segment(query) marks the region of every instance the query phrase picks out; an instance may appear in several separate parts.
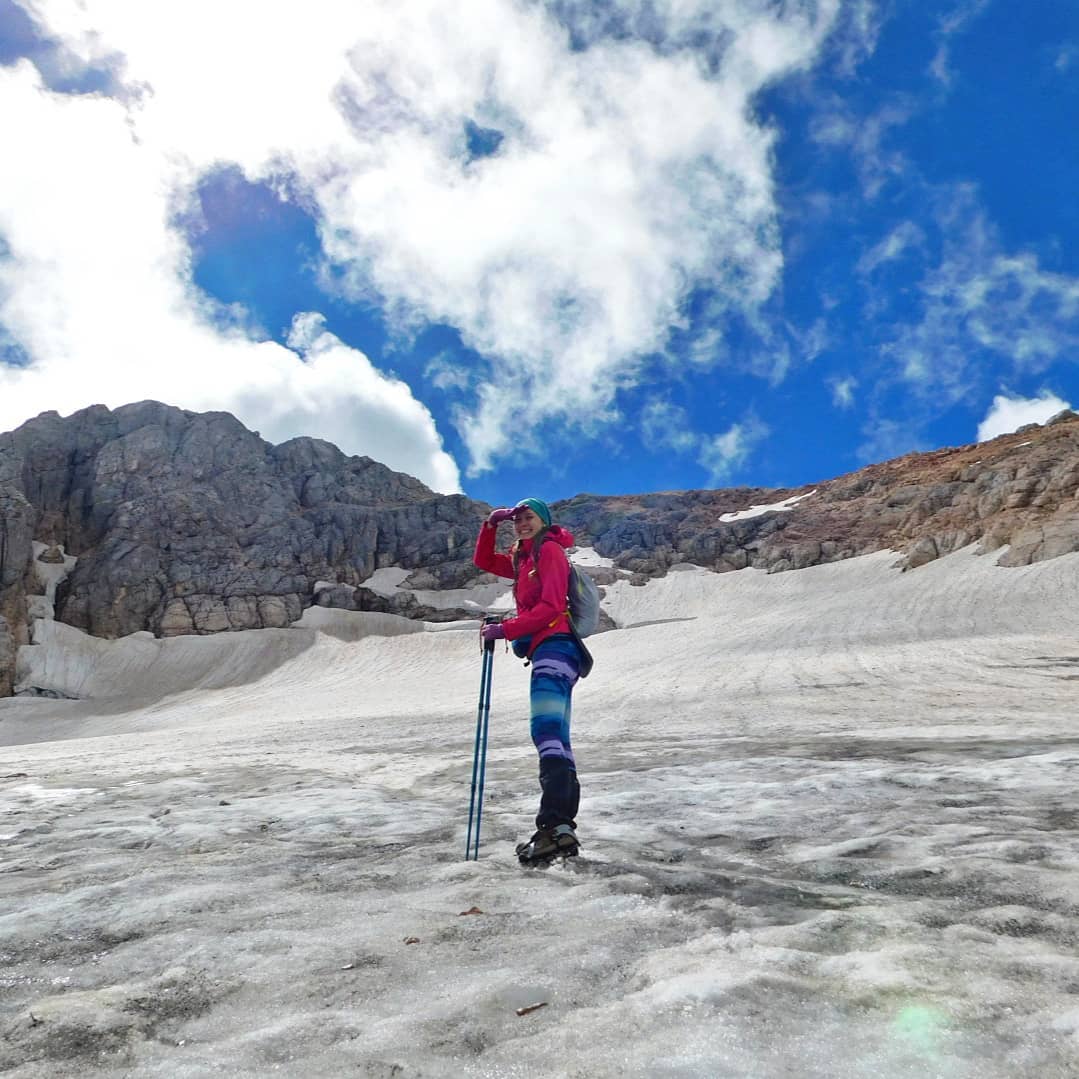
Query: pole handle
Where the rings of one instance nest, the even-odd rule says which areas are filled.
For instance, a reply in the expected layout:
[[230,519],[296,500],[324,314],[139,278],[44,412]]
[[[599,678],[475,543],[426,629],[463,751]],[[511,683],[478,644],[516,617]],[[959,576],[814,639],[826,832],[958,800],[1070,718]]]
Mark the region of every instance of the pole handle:
[[[486,615],[483,620],[483,626],[501,623],[501,616],[493,615]],[[495,640],[485,640],[483,643],[483,650],[490,653],[494,653],[495,649]]]

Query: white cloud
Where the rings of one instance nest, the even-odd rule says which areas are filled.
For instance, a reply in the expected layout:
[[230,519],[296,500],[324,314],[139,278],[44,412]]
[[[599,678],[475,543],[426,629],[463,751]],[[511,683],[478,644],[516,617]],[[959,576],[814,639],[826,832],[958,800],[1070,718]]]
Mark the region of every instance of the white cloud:
[[168,223],[186,171],[133,138],[116,103],[101,97],[58,97],[43,90],[34,70],[26,64],[0,71],[0,138],[7,156],[0,197],[0,229],[8,251],[0,261],[0,320],[33,362],[17,367],[0,365],[0,430],[7,430],[47,408],[68,413],[95,402],[113,406],[150,397],[192,409],[227,409],[272,440],[310,433],[335,440],[346,452],[371,455],[446,492],[460,490],[457,467],[443,450],[431,416],[404,385],[380,375],[363,354],[311,337],[300,352],[215,326],[213,307],[189,284],[188,247]]
[[1061,411],[1071,408],[1070,404],[1048,391],[1043,391],[1037,398],[1012,397],[1002,394],[995,396],[991,406],[978,428],[977,441],[982,442],[1014,431],[1025,424],[1042,423]]
[[977,250],[956,248],[923,282],[922,290],[926,301],[921,321],[904,329],[895,345],[895,354],[901,358],[905,377],[913,381],[955,385],[959,392],[965,392],[967,375],[973,370],[972,353],[975,345],[1011,359],[1016,369],[1036,371],[1079,348],[1079,279],[1042,270],[1033,255],[1008,256],[997,253],[980,260]]
[[746,323],[759,342],[752,359],[743,366],[757,377],[766,378],[773,387],[782,384],[795,363],[807,364],[815,360],[831,345],[833,337],[826,320],[820,317],[807,326],[799,326],[788,320],[770,317],[767,312],[760,317],[747,318]]
[[464,366],[449,353],[443,353],[430,360],[425,367],[425,375],[434,385],[443,390],[449,390],[463,393],[471,387],[473,379],[470,369]]
[[[492,0],[463,4],[374,0],[361,6],[311,0],[300,19],[292,7],[245,0],[138,5],[118,0],[26,0],[25,5],[68,52],[92,63],[122,53],[125,100],[63,98],[36,86],[25,66],[2,72],[0,99],[6,161],[0,201],[0,227],[11,243],[1,318],[33,360],[29,372],[2,375],[7,414],[158,395],[191,406],[269,408],[264,379],[306,385],[311,367],[288,350],[212,328],[207,307],[190,289],[190,252],[169,223],[169,211],[209,169],[234,161],[253,179],[290,172],[318,212],[324,248],[357,296],[377,289],[392,310],[455,325],[467,345],[494,361],[473,406],[457,414],[476,471],[506,449],[513,426],[536,413],[575,422],[611,415],[615,392],[635,378],[640,356],[661,348],[689,287],[716,289],[731,309],[752,309],[772,293],[782,266],[771,169],[773,133],[754,122],[751,101],[763,86],[812,62],[837,14],[838,0],[775,5],[766,0],[683,1],[651,5],[659,44],[600,36],[585,50],[572,48],[566,31],[542,6]],[[467,163],[462,130],[467,119],[506,134],[496,155]],[[365,373],[341,394],[358,409],[370,382]],[[314,407],[288,413],[324,434]],[[421,407],[398,412],[403,431],[416,423]],[[690,43],[723,38],[722,56]],[[646,5],[628,4],[629,16],[643,18]],[[425,480],[440,468],[432,456]]]
[[962,0],[938,20],[937,36],[937,51],[929,66],[929,73],[946,88],[950,88],[954,81],[955,76],[951,66],[951,49],[952,39],[966,30],[967,26],[982,14],[989,5],[990,0]]
[[887,17],[879,0],[848,0],[842,10],[840,21],[831,46],[838,54],[837,71],[849,77],[853,77],[861,63],[875,52],[882,28]]
[[767,438],[771,430],[753,415],[749,415],[740,422],[733,425],[725,432],[703,440],[698,459],[699,463],[708,470],[711,484],[718,486],[748,460],[754,449]]
[[[882,355],[906,382],[939,404],[948,404],[975,393],[987,352],[1009,360],[1017,373],[1040,373],[1057,361],[1079,354],[1079,278],[1044,269],[1032,253],[1004,253],[995,231],[980,209],[972,189],[961,187],[937,194],[936,223],[940,235],[935,264],[923,267],[916,291],[896,292],[906,307],[914,297],[919,305],[914,318],[905,312],[889,325],[890,338],[882,346]],[[887,310],[873,310],[879,325],[889,323]],[[930,254],[926,245],[917,252],[924,261]],[[886,298],[892,294],[885,287],[877,291]]]
[[641,429],[644,446],[651,451],[671,450],[681,453],[690,452],[699,445],[700,435],[694,430],[690,419],[685,410],[661,399],[651,399],[642,410],[641,419]]
[[854,403],[854,392],[859,382],[853,377],[849,377],[833,379],[830,383],[834,403],[836,407],[846,409],[852,407]]
[[889,146],[888,141],[891,129],[906,126],[913,114],[913,106],[901,98],[868,115],[857,115],[843,102],[837,100],[815,118],[811,125],[811,133],[815,141],[822,145],[838,147],[849,151],[858,175],[864,197],[868,200],[875,200],[889,181],[906,173],[909,167],[908,159],[902,152]]
[[805,330],[801,330],[791,327],[790,332],[799,344],[803,358],[808,361],[814,360],[818,357],[830,346],[832,338],[826,319],[819,318]]
[[729,358],[729,348],[726,338],[718,327],[712,326],[696,336],[693,341],[686,356],[690,363],[703,369],[715,367]]
[[301,434],[313,415],[319,418],[320,436],[353,453],[364,453],[426,482],[434,489],[446,493],[460,491],[459,473],[453,458],[445,452],[430,412],[414,398],[409,386],[378,371],[363,353],[344,344],[325,328],[321,314],[308,312],[296,316],[287,343],[302,357],[303,365],[290,365],[287,383],[263,386],[245,393],[245,407],[250,397],[259,403],[249,410],[263,416],[263,434],[276,442]]
[[921,437],[918,423],[907,420],[899,420],[875,416],[864,425],[863,430],[866,439],[857,447],[857,458],[864,463],[874,463],[894,459],[912,452],[923,452],[933,448]]
[[737,469],[745,466],[756,449],[768,436],[770,429],[752,412],[720,434],[707,434],[696,430],[686,410],[662,398],[654,397],[647,401],[640,414],[640,430],[643,446],[652,453],[692,454],[707,473],[707,484],[719,486]]
[[892,262],[899,258],[910,248],[921,248],[924,244],[924,233],[913,221],[903,221],[868,251],[858,260],[857,267],[858,272],[864,275],[869,275],[881,265]]
[[1079,279],[1041,269],[1035,256],[1025,253],[1017,255],[998,255],[955,288],[953,293],[961,310],[966,317],[972,337],[980,344],[995,351],[1013,355],[1017,362],[1034,366],[1057,359],[1065,344],[1072,349],[1079,343]]

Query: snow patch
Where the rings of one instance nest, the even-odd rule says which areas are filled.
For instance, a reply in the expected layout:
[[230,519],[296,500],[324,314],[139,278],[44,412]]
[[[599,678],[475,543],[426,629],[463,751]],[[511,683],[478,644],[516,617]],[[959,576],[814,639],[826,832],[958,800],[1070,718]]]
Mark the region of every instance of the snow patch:
[[800,502],[816,493],[816,489],[805,494],[791,497],[781,502],[767,505],[754,505],[745,510],[720,515],[720,521],[726,523],[753,518],[769,513],[790,511]]
[[385,567],[377,570],[359,586],[386,598],[392,598],[402,591],[401,584],[410,574],[409,570],[398,567]]
[[32,542],[34,572],[38,581],[45,589],[44,595],[30,596],[27,600],[27,613],[30,620],[50,620],[54,618],[55,599],[58,586],[70,575],[78,561],[76,556],[67,555],[62,544],[56,548],[62,556],[62,562],[42,562],[39,556],[46,551],[52,549],[52,545],[37,541]]
[[573,563],[581,567],[596,568],[613,568],[615,564],[612,559],[602,556],[592,547],[578,547],[571,550],[571,559]]
[[511,589],[505,581],[476,585],[469,588],[439,590],[406,588],[401,586],[412,571],[398,567],[385,567],[377,570],[359,586],[386,598],[391,598],[403,593],[412,596],[420,605],[438,610],[458,609],[475,611],[479,615],[489,611],[504,612],[512,609],[514,603]]

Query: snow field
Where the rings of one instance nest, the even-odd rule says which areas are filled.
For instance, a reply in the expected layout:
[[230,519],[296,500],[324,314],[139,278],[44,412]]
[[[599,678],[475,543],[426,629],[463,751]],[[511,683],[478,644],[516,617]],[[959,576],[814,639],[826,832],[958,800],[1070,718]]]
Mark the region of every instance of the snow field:
[[[646,586],[611,585],[606,607],[623,628],[592,639],[597,669],[575,692],[574,740],[582,772],[581,859],[538,872],[517,867],[511,845],[529,832],[536,801],[535,762],[527,731],[527,672],[502,650],[496,652],[481,861],[462,861],[480,667],[475,626],[374,636],[366,616],[338,614],[338,636],[309,628],[161,642],[156,667],[122,656],[80,660],[84,686],[104,687],[102,699],[0,701],[2,871],[0,875],[0,1067],[19,1077],[95,1075],[705,1076],[1062,1077],[1079,1074],[1079,804],[1076,800],[1077,555],[1014,571],[962,552],[903,575],[886,555],[786,574],[674,572]],[[61,633],[44,647],[77,650]]]

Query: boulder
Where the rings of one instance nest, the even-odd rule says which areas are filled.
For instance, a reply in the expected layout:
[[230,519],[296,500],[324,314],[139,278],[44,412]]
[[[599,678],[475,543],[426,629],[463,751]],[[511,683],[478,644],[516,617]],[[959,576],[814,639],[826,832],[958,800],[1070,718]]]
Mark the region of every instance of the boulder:
[[1074,521],[1064,520],[1036,524],[1019,530],[1011,539],[1010,549],[1000,557],[997,564],[1006,567],[1024,566],[1035,562],[1068,554],[1079,551],[1079,532]]
[[1079,421],[1079,414],[1070,409],[1065,409],[1055,414],[1046,422],[1045,426],[1048,427],[1066,423],[1071,423]]
[[926,536],[919,539],[908,551],[904,564],[904,569],[912,570],[939,558],[940,552],[937,542],[933,537]]

